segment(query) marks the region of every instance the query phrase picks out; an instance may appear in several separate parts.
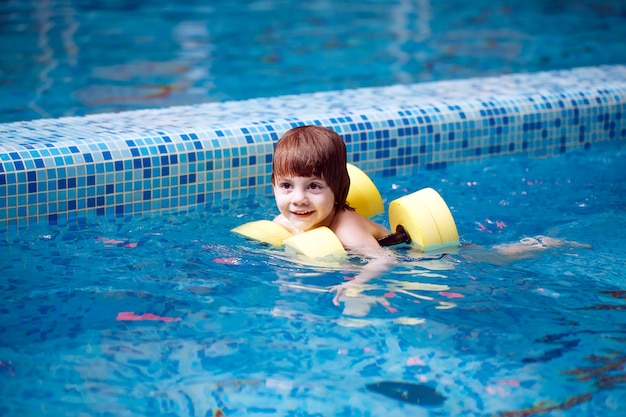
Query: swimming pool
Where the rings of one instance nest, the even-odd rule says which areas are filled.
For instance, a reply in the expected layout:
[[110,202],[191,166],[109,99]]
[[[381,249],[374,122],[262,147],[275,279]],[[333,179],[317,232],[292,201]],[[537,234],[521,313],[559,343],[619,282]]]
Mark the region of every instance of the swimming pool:
[[[460,77],[476,74],[479,78],[389,86],[389,81],[422,81],[410,66],[422,61],[418,57],[407,63],[408,80],[378,74],[369,60],[373,81],[359,86],[371,88],[330,91],[334,80],[353,78],[356,65],[311,85],[294,76],[295,90],[267,90],[302,94],[81,117],[20,121],[44,115],[18,105],[16,122],[0,124],[0,268],[0,415],[45,415],[323,416],[521,415],[621,416],[624,402],[624,267],[624,154],[626,98],[626,67],[621,64],[620,22],[620,2],[573,2],[571,8],[540,8],[547,16],[563,16],[560,27],[583,24],[562,10],[592,10],[599,19],[588,44],[576,35],[550,45],[569,46],[549,50],[547,61],[534,54],[509,67],[497,59],[466,67],[462,54],[454,54]],[[327,289],[361,268],[357,261],[339,266],[307,265],[234,236],[229,229],[246,221],[272,217],[276,211],[270,196],[269,167],[273,142],[290,126],[319,123],[339,130],[347,142],[350,160],[372,175],[387,202],[419,188],[432,185],[450,204],[463,240],[487,248],[429,257],[397,249],[402,262],[358,296],[335,308]],[[129,100],[110,105],[108,90],[89,90],[85,99],[57,110],[42,93],[31,103],[57,115],[154,106],[180,104],[130,87]],[[568,247],[547,251],[542,257],[505,264],[484,262],[492,247],[540,234],[591,244],[591,249]],[[397,3],[398,9],[412,17],[412,11],[448,7],[460,13],[436,14],[484,24],[467,30],[493,35],[503,16],[524,20],[503,8],[463,12],[458,4]],[[47,2],[37,7],[44,34],[72,40],[72,7],[63,8],[67,26],[56,24]],[[147,66],[111,67],[105,73],[135,74],[119,85],[133,85]],[[569,63],[594,67],[489,77],[495,71],[569,68]],[[107,3],[105,17],[121,12],[143,16],[144,5],[128,11],[123,3]],[[477,52],[518,50],[507,35]],[[56,100],[75,88],[42,80]],[[394,381],[399,399],[375,391],[375,384]],[[37,73],[67,75],[65,62]],[[190,24],[184,45],[194,45],[197,25]],[[367,23],[377,8],[355,10]],[[226,87],[218,98],[244,98]],[[603,45],[586,61],[587,45]],[[165,65],[164,85],[173,82]],[[345,13],[323,22],[345,21]],[[419,73],[431,80],[440,71]],[[511,62],[527,55],[510,54]],[[88,85],[95,79],[75,77]],[[75,50],[66,42],[61,50]]]
[[[444,415],[515,415],[620,416],[626,396],[623,365],[626,360],[623,280],[626,215],[624,149],[610,148],[603,151],[579,151],[553,158],[499,157],[441,170],[425,170],[418,176],[374,177],[386,202],[427,185],[437,188],[451,207],[463,240],[487,247],[541,234],[592,244],[592,249],[566,248],[548,251],[541,257],[498,266],[456,254],[433,260],[397,248],[403,261],[378,280],[356,300],[359,315],[343,314],[344,305],[335,308],[326,289],[358,270],[358,263],[341,268],[304,265],[229,233],[230,228],[250,219],[266,218],[276,212],[271,199],[235,199],[218,208],[181,215],[139,219],[120,224],[91,221],[84,227],[45,226],[2,242],[2,323],[0,327],[0,409],[3,415],[211,415],[220,408],[226,416],[357,415],[369,416]],[[383,381],[401,381],[430,386],[447,399],[441,405],[414,405],[367,390],[366,385]]]

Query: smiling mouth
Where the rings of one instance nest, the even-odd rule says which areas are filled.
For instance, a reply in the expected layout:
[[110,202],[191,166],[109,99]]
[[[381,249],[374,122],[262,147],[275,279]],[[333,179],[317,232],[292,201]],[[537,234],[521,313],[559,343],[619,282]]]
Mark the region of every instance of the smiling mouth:
[[292,211],[291,213],[295,216],[301,217],[305,217],[310,215],[315,211],[297,211],[299,212]]

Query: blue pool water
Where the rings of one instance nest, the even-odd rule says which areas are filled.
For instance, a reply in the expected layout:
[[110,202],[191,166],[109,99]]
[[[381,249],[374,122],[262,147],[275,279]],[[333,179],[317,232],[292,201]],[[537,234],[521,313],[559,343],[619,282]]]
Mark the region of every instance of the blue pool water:
[[[365,1],[90,2],[59,0],[0,3],[0,123],[0,146],[0,416],[446,416],[622,416],[626,381],[624,255],[626,213],[624,71],[626,59],[626,8],[622,0],[434,2],[419,0]],[[360,271],[360,261],[325,265],[304,263],[237,237],[229,231],[240,223],[276,215],[273,199],[265,194],[272,141],[289,126],[302,123],[326,123],[346,136],[351,159],[371,172],[386,202],[428,185],[438,190],[451,207],[464,244],[459,253],[426,256],[395,248],[399,263],[362,292],[336,308],[327,289]],[[541,257],[514,261],[497,256],[496,247],[540,234],[587,244],[547,250]],[[529,75],[470,80],[466,77],[590,66],[595,68]],[[153,107],[164,110],[77,118],[19,121]],[[370,389],[388,383],[399,389],[400,399]],[[459,82],[412,85],[408,83],[451,79]],[[408,84],[364,91],[343,89]],[[210,102],[203,106],[168,108],[173,105]],[[277,96],[332,90],[330,94]],[[266,100],[230,101],[253,97],[270,97]]]
[[199,2],[189,1],[129,1],[15,0],[0,3],[0,122],[4,122],[250,98],[502,74],[626,63],[626,6],[622,0],[532,0],[517,2],[502,0],[465,1],[391,0],[292,1],[288,0]]
[[[401,262],[360,295],[361,316],[348,315],[334,305],[326,288],[359,270],[358,261],[345,266],[308,266],[233,235],[229,228],[253,219],[270,218],[277,212],[271,198],[233,200],[215,208],[185,215],[137,218],[120,223],[92,222],[83,228],[42,226],[1,243],[3,278],[0,282],[0,413],[4,416],[48,415],[157,416],[211,416],[220,410],[227,416],[531,416],[622,416],[626,397],[626,334],[624,276],[626,229],[626,156],[620,145],[593,151],[566,154],[552,159],[498,158],[421,173],[415,177],[374,178],[386,202],[428,185],[437,189],[451,207],[463,242],[483,246],[430,261],[399,247],[396,251]],[[490,255],[493,246],[540,234],[591,244],[591,249],[568,247],[550,250],[538,258],[497,265],[480,261],[478,255]],[[366,389],[366,385],[384,381],[399,381],[427,385],[446,398],[442,405],[423,406],[400,401]],[[388,307],[374,300],[387,300]]]

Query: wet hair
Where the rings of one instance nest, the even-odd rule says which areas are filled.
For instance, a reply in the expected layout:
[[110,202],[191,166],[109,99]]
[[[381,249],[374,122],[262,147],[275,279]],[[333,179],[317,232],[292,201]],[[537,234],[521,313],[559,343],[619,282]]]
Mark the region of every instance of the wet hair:
[[347,164],[346,147],[342,139],[336,132],[321,126],[301,126],[289,130],[280,138],[275,147],[273,159],[272,176],[272,184],[276,185],[277,179],[295,176],[308,177],[317,177],[323,179],[333,192],[335,199],[335,209],[350,208],[346,201],[350,184],[350,180],[346,165]]

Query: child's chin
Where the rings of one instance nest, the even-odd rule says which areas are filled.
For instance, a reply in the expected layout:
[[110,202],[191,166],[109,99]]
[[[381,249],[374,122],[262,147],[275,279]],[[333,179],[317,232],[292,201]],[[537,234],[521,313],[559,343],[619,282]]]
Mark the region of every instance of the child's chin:
[[297,222],[295,225],[299,231],[303,233],[314,229],[318,227],[317,225],[311,224],[309,223],[305,224]]
[[291,223],[298,229],[303,232],[306,231],[311,230],[317,227],[317,225],[312,222],[305,219],[296,218],[292,218]]

